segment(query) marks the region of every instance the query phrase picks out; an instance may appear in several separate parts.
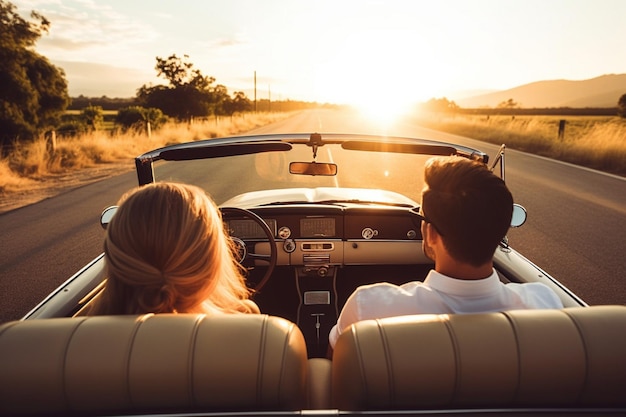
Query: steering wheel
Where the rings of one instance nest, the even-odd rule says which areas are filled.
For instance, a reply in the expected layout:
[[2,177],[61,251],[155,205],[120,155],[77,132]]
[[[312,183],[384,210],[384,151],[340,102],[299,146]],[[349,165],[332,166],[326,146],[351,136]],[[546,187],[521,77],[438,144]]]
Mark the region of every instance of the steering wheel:
[[240,264],[244,265],[247,260],[253,262],[257,260],[267,262],[268,266],[266,271],[262,278],[253,288],[255,291],[259,291],[267,282],[272,274],[277,262],[277,254],[278,252],[275,241],[274,234],[265,221],[261,217],[249,210],[235,207],[221,207],[220,210],[225,221],[229,216],[234,215],[251,219],[262,229],[268,241],[270,249],[270,254],[268,255],[249,252],[245,243],[242,239],[231,236],[230,238],[234,243],[237,257]]

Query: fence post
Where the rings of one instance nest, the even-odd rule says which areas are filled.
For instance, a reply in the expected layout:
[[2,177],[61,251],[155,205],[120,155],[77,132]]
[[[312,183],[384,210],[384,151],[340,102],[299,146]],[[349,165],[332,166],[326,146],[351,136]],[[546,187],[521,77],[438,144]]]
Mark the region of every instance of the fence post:
[[56,131],[53,130],[48,132],[46,136],[46,148],[47,152],[51,157],[55,154],[57,146],[56,137]]
[[558,135],[559,140],[563,140],[564,136],[565,127],[566,123],[566,120],[561,119],[559,122],[559,126]]

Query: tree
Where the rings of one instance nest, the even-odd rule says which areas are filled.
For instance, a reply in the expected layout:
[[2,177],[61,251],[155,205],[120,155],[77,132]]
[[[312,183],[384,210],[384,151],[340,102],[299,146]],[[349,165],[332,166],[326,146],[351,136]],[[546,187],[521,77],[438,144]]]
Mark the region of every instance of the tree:
[[47,129],[57,126],[70,101],[67,89],[67,83],[63,70],[53,65],[43,56],[38,54],[33,50],[36,42],[49,29],[50,23],[46,18],[34,11],[30,14],[30,21],[25,20],[16,11],[16,7],[11,3],[4,0],[0,0],[0,86],[0,144],[7,144],[15,140],[25,140],[33,138]]
[[509,100],[503,101],[497,105],[497,108],[509,109],[513,109],[518,108],[520,107],[519,103],[518,103],[511,98]]
[[213,114],[217,115],[221,115],[226,114],[225,109],[226,102],[230,100],[227,88],[223,85],[219,84],[212,91],[212,106],[211,104]]
[[618,101],[618,115],[621,117],[626,118],[626,94],[623,94]]
[[426,110],[436,112],[454,112],[460,108],[454,101],[449,101],[446,97],[438,99],[433,98],[426,102],[423,106]]
[[246,96],[243,92],[239,91],[234,93],[232,98],[228,97],[224,102],[222,106],[224,113],[232,117],[234,113],[239,112],[243,112],[251,110],[252,104],[250,100]]
[[158,57],[156,67],[157,75],[166,78],[170,86],[159,85],[155,86],[144,85],[138,89],[137,96],[139,103],[145,107],[152,107],[160,109],[167,115],[182,120],[190,120],[196,117],[205,117],[216,111],[216,93],[212,85],[216,80],[212,77],[204,76],[199,70],[193,68],[193,64],[188,61],[189,57],[179,58],[175,54],[165,59]]

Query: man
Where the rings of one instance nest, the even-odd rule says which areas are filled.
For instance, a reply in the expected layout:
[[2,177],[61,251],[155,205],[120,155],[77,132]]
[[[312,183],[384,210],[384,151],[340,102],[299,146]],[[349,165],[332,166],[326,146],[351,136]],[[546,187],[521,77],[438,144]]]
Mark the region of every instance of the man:
[[362,320],[415,314],[438,313],[472,313],[531,308],[563,308],[562,303],[556,294],[547,286],[541,283],[507,284],[502,283],[493,267],[493,254],[510,226],[513,207],[513,199],[503,180],[493,174],[483,163],[460,157],[431,158],[425,165],[425,186],[422,192],[422,201],[420,212],[424,252],[435,264],[423,282],[415,281],[398,286],[387,283],[379,283],[359,287],[348,299],[342,310],[337,324],[332,328],[329,337],[332,349],[342,331],[353,323]]

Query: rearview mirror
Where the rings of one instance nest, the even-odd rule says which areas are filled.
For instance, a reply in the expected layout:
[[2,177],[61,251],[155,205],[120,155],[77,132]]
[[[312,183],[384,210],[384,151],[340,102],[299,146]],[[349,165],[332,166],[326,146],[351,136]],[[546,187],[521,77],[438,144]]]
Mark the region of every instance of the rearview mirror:
[[118,208],[118,206],[110,206],[103,211],[100,217],[100,222],[102,229],[106,229],[111,220],[116,212]]
[[514,204],[513,207],[513,212],[511,222],[511,227],[518,227],[522,226],[525,222],[527,218],[527,213],[526,209],[522,206],[518,204]]
[[316,175],[325,176],[335,176],[337,173],[337,165],[333,163],[304,162],[291,162],[289,166],[289,172],[292,174],[318,176]]

